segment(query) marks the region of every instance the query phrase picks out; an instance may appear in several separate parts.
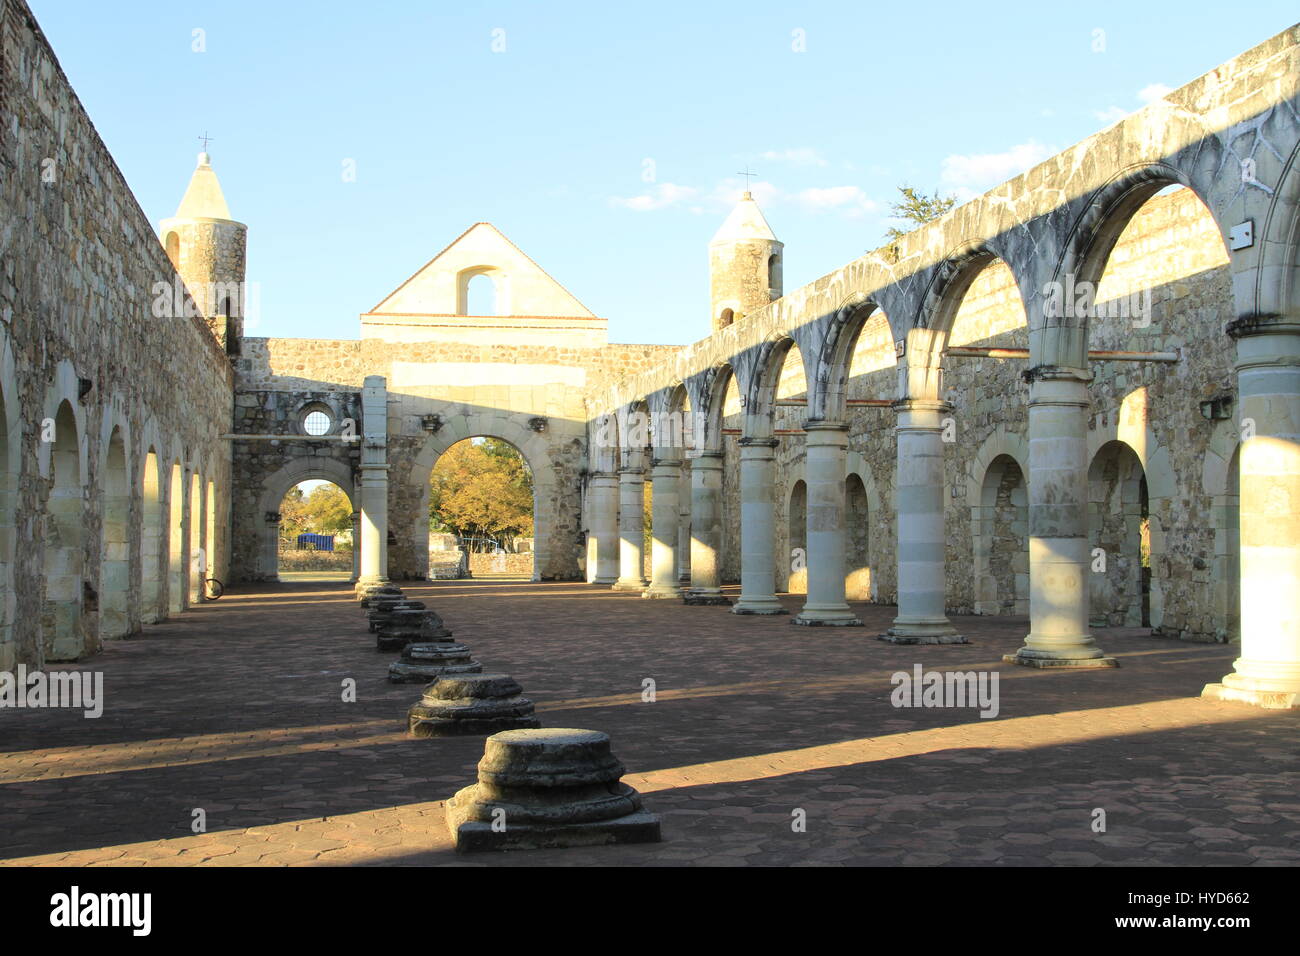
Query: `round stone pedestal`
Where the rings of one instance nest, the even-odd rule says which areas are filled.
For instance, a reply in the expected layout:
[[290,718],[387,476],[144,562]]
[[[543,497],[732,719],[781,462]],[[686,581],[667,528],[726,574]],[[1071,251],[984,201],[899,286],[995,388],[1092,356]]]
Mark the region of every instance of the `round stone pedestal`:
[[425,688],[421,700],[408,709],[408,729],[411,736],[424,737],[475,734],[492,734],[505,730],[540,727],[540,721],[534,715],[534,704],[521,696],[522,688],[513,678],[504,674],[484,674],[443,675]]
[[484,756],[478,766],[478,783],[461,790],[446,804],[447,820],[458,851],[560,847],[658,841],[661,837],[659,817],[643,810],[639,792],[619,781],[625,769],[611,751],[609,736],[596,730],[566,729],[514,730],[496,734],[486,740]]
[[355,592],[359,599],[360,607],[367,608],[375,597],[382,597],[401,598],[403,594],[401,588],[390,584],[377,585],[373,584],[359,585]]
[[478,673],[482,672],[482,665],[473,659],[466,645],[449,642],[408,644],[403,650],[400,659],[389,666],[388,680],[393,683],[428,683],[444,675]]
[[393,600],[378,599],[372,600],[367,617],[370,631],[374,632],[381,628],[395,623],[393,613],[400,610],[427,610],[427,605],[419,601],[401,599]]
[[410,643],[443,641],[452,639],[452,632],[445,627],[443,621],[435,611],[427,610],[395,610],[392,615],[392,623],[377,630],[377,649],[381,651],[400,650]]

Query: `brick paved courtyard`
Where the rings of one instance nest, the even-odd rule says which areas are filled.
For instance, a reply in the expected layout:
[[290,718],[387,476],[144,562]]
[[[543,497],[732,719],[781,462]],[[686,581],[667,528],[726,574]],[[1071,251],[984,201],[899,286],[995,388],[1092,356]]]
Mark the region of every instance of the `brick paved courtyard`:
[[[1002,664],[1026,633],[1023,618],[955,618],[970,646],[899,647],[874,640],[893,617],[894,608],[855,605],[866,629],[792,628],[788,618],[736,617],[723,608],[692,608],[578,584],[466,581],[406,588],[435,608],[487,669],[515,676],[547,726],[606,730],[649,809],[663,815],[662,844],[457,856],[451,849],[441,801],[473,780],[483,738],[407,739],[403,716],[420,687],[385,682],[390,654],[379,653],[347,586],[317,582],[246,588],[110,648],[85,665],[105,672],[105,714],[91,721],[75,710],[0,710],[0,859],[7,865],[532,865],[794,865],[1295,864],[1300,861],[1299,725],[1295,715],[1199,700],[1200,688],[1231,670],[1232,648],[1157,640],[1114,628],[1095,632],[1120,668],[1056,673]],[[999,716],[983,721],[973,709],[895,709],[889,675],[919,663],[929,670],[995,670],[1001,675]],[[208,833],[190,832],[193,808],[206,811]],[[356,678],[358,702],[343,703],[341,681]],[[1093,808],[1106,810],[1107,833],[1092,832]],[[657,701],[642,702],[642,681],[656,680]],[[795,809],[806,811],[806,832],[791,830]]]

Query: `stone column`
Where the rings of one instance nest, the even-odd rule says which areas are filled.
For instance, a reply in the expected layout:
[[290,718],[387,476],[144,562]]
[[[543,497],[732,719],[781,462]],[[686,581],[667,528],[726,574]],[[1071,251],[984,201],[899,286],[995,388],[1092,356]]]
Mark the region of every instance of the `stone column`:
[[652,468],[653,495],[652,504],[652,579],[642,596],[648,598],[679,598],[681,594],[678,576],[677,551],[680,519],[679,492],[681,461],[677,459],[655,459]]
[[592,473],[588,485],[591,533],[595,540],[595,567],[591,583],[599,585],[613,585],[619,578],[619,476],[612,473]]
[[691,605],[730,605],[730,600],[722,595],[718,571],[722,544],[722,515],[721,496],[724,457],[721,451],[704,451],[692,460],[691,471],[692,488],[691,499],[690,545],[691,549],[690,564],[691,585],[684,602]]
[[362,461],[360,466],[362,491],[361,532],[362,555],[358,587],[387,582],[387,544],[388,522],[387,518],[388,466],[386,459],[387,415],[387,392],[383,376],[366,376],[362,394],[363,428]]
[[943,419],[953,406],[936,400],[904,399],[893,404],[898,416],[896,427],[897,445],[896,497],[897,511],[898,614],[890,630],[880,639],[901,644],[967,643],[966,639],[957,633],[945,615],[945,550],[944,515]]
[[643,560],[644,542],[644,481],[642,468],[627,468],[619,471],[619,530],[620,534],[619,569],[619,579],[611,586],[616,590],[629,590],[642,591],[648,583],[644,576]]
[[863,622],[855,616],[846,603],[845,577],[846,561],[846,493],[845,476],[848,426],[841,422],[804,422],[806,438],[807,538],[807,585],[806,604],[790,623],[804,625],[861,626]]
[[745,437],[740,440],[742,594],[731,612],[739,614],[779,614],[788,613],[775,596],[774,473],[774,450],[777,443],[776,438],[758,439]]
[[692,498],[691,485],[693,469],[684,469],[687,475],[679,479],[679,501],[677,558],[678,566],[678,584],[684,590],[689,589],[691,584],[691,518]]
[[1242,318],[1229,325],[1229,334],[1236,338],[1240,426],[1245,437],[1239,452],[1240,600],[1241,654],[1221,683],[1205,686],[1204,697],[1243,702],[1273,709],[1300,707],[1300,540],[1300,315]]
[[361,513],[359,511],[351,513],[352,541],[352,571],[350,582],[355,584],[360,579],[361,569],[360,553],[361,531]]
[[1090,401],[1087,386],[1091,373],[1080,369],[1041,367],[1030,371],[1029,426],[1029,472],[1030,632],[1018,653],[1006,660],[1037,667],[1114,667],[1115,659],[1106,657],[1088,632],[1091,554],[1088,539],[1088,470],[1087,427]]
[[265,527],[263,545],[262,566],[260,580],[268,582],[278,581],[279,534],[281,519],[281,514],[274,512],[267,512],[264,516]]

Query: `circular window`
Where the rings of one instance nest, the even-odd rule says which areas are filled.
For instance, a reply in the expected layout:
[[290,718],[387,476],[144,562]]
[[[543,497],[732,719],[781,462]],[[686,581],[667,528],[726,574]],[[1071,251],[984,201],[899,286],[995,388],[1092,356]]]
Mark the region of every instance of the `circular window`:
[[307,434],[313,436],[321,436],[328,433],[332,425],[332,420],[330,414],[318,409],[307,413],[302,420],[303,431]]

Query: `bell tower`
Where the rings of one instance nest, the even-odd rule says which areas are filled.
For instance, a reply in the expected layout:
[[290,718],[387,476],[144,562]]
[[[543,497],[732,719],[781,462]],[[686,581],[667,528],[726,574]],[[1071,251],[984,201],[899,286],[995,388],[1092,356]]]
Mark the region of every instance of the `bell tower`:
[[168,255],[203,317],[207,320],[215,337],[232,359],[239,356],[247,301],[245,279],[247,225],[232,219],[218,179],[212,168],[209,153],[199,153],[197,166],[175,215],[160,222],[160,238]]
[[712,331],[716,331],[781,297],[782,293],[782,244],[775,236],[750,192],[746,191],[709,244]]

